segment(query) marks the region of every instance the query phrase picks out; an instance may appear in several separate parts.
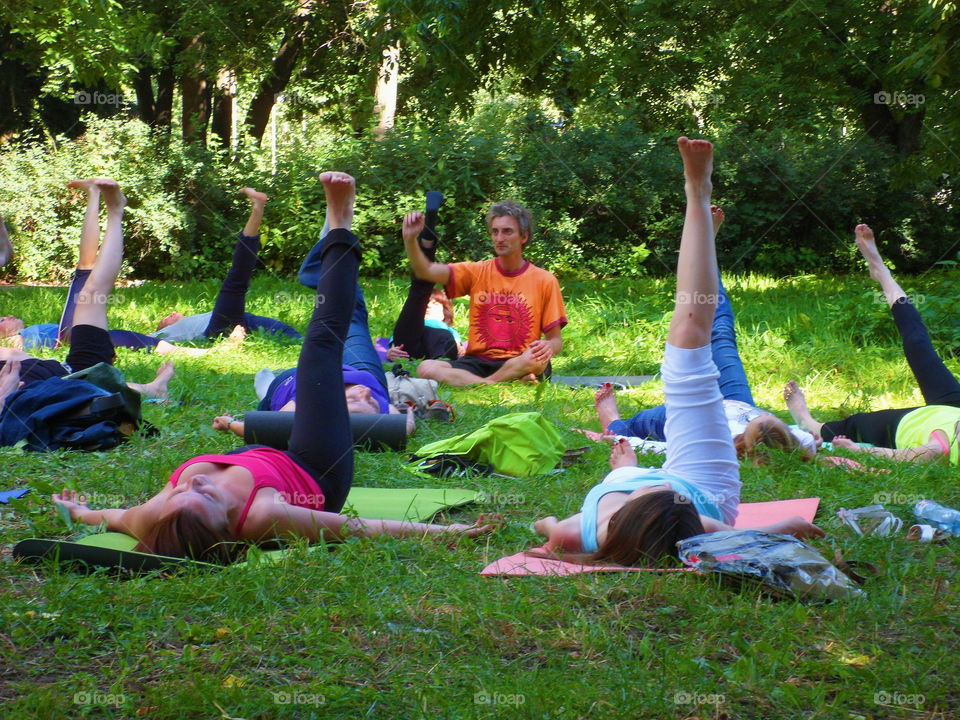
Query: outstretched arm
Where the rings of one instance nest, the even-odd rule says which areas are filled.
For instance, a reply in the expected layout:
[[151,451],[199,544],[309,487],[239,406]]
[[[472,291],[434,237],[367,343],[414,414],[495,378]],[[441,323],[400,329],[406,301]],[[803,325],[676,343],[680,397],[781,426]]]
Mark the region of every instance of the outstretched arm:
[[860,452],[897,461],[906,461],[921,462],[938,460],[949,454],[949,448],[945,435],[942,431],[938,430],[931,433],[930,441],[923,445],[911,448],[894,449],[881,447],[862,447],[855,442],[843,436],[835,436],[832,441],[834,447],[855,452]]
[[420,279],[438,284],[446,285],[449,281],[450,271],[447,265],[430,261],[423,252],[417,240],[425,225],[425,218],[422,212],[413,212],[406,215],[403,221],[403,228],[402,232],[405,248],[415,276]]
[[54,503],[67,509],[73,521],[91,525],[100,525],[104,523],[109,531],[120,532],[139,538],[149,529],[151,518],[156,515],[156,510],[161,505],[165,490],[144,504],[126,509],[117,508],[96,510],[87,507],[86,497],[73,490],[65,488],[62,492],[53,494],[52,499]]
[[488,516],[490,522],[485,524],[483,515],[473,524],[457,524],[445,525],[377,519],[352,518],[343,514],[326,512],[282,503],[271,504],[271,515],[266,524],[248,521],[244,528],[245,539],[260,540],[278,537],[296,537],[315,541],[320,539],[341,540],[351,536],[370,537],[384,534],[399,537],[451,534],[471,537],[492,532],[497,528],[498,517]]
[[794,516],[780,522],[767,525],[744,528],[737,528],[700,514],[702,524],[706,533],[740,529],[746,529],[755,530],[777,534],[789,534],[801,539],[813,537],[823,537],[825,533],[817,526],[798,516]]

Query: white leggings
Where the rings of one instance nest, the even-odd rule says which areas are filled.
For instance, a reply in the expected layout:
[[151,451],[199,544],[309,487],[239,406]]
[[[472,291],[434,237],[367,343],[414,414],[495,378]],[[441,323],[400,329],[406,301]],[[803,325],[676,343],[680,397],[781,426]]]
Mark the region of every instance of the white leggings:
[[710,345],[694,349],[678,348],[667,343],[661,368],[666,404],[665,434],[667,447],[663,470],[694,485],[719,508],[725,523],[732,524],[737,517],[740,494],[739,464],[724,410],[723,400],[718,383],[719,373],[712,359]]

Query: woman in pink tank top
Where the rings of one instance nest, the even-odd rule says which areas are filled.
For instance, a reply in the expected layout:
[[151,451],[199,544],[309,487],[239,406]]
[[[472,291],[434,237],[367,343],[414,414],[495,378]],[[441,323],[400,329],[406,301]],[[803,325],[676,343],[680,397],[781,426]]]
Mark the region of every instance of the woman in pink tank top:
[[351,230],[355,192],[354,179],[345,173],[327,172],[320,176],[326,196],[331,230],[326,238],[322,263],[333,271],[320,273],[317,297],[298,362],[295,418],[287,452],[262,447],[244,448],[225,455],[203,455],[192,458],[175,470],[164,488],[144,504],[125,509],[92,510],[86,506],[83,496],[69,489],[53,496],[54,502],[67,508],[74,520],[127,533],[140,540],[137,549],[157,554],[223,562],[233,560],[245,543],[300,537],[312,540],[387,534],[398,536],[455,533],[473,536],[493,531],[495,525],[482,523],[441,525],[374,519],[360,519],[341,514],[353,478],[353,445],[343,384],[342,351],[354,306],[360,251],[359,242]]

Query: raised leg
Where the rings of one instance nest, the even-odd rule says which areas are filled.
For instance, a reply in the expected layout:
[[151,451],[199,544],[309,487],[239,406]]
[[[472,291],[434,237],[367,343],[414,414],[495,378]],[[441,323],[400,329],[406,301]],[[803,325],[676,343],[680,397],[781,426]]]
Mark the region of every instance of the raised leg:
[[706,141],[681,138],[678,142],[684,168],[687,206],[681,241],[677,273],[677,294],[661,371],[666,401],[665,433],[667,444],[667,454],[664,470],[696,485],[721,511],[727,523],[734,519],[739,501],[739,466],[723,408],[723,399],[717,383],[719,374],[712,359],[710,341],[719,288],[710,206],[713,147]]
[[107,330],[107,302],[119,273],[123,258],[123,245],[122,220],[127,200],[116,181],[109,179],[101,178],[95,180],[94,184],[99,191],[107,208],[107,223],[102,245],[83,287],[77,296],[72,326],[86,325]]
[[360,256],[359,242],[351,231],[355,190],[354,179],[343,173],[327,173],[320,176],[326,194],[330,227],[321,256],[324,270],[318,277],[316,300],[297,366],[296,407],[288,454],[314,476],[325,494],[325,510],[337,512],[342,508],[350,488],[353,474],[353,443],[343,384],[342,353],[356,302],[356,290]]
[[240,192],[247,196],[251,204],[251,212],[246,224],[235,245],[231,265],[218,293],[210,321],[203,335],[208,338],[215,338],[244,323],[246,294],[248,290],[252,274],[256,266],[258,254],[260,248],[259,231],[265,205],[268,200],[268,196],[251,188],[243,188]]

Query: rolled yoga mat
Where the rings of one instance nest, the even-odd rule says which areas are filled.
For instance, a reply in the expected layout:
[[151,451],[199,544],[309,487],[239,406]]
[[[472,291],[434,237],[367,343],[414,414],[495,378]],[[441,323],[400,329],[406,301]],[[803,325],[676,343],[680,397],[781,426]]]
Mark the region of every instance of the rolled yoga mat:
[[[365,449],[378,450],[382,449],[403,450],[407,444],[406,414],[350,414],[354,445]],[[277,411],[249,411],[244,414],[244,442],[248,444],[262,444],[280,450],[286,450],[293,425],[294,413]]]

